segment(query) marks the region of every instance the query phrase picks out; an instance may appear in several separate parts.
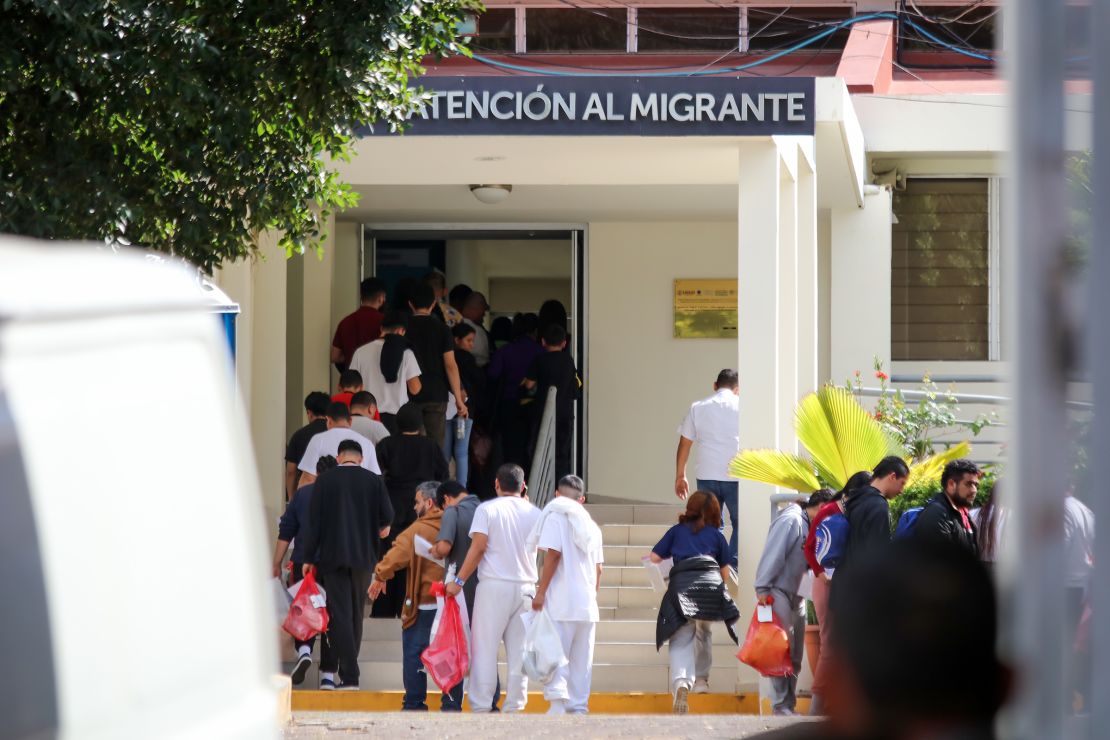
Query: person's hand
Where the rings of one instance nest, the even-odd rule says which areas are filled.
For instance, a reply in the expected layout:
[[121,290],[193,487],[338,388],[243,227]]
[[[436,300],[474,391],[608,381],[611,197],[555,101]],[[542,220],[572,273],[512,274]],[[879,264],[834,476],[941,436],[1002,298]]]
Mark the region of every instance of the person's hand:
[[370,586],[368,590],[368,596],[371,601],[375,600],[386,589],[386,581],[375,580]]
[[757,594],[757,601],[759,605],[764,606],[770,604],[772,600],[770,594]]
[[309,573],[313,571],[314,567],[312,564],[307,564],[307,563],[302,566],[302,576],[308,577]]
[[829,574],[825,571],[823,571],[819,574],[819,578],[823,579],[826,583],[830,582]]
[[460,400],[456,400],[456,408],[458,416],[464,419],[468,418],[468,410],[466,405],[464,401]]
[[273,562],[272,573],[273,578],[280,578],[281,572],[281,561]]
[[445,589],[447,596],[452,597],[456,596],[462,589],[458,584],[452,581],[452,582],[447,583]]
[[539,611],[543,608],[545,601],[545,593],[539,592],[532,598],[532,607],[533,611]]
[[689,485],[685,476],[683,476],[676,478],[675,485],[675,495],[681,500],[685,501],[689,494]]

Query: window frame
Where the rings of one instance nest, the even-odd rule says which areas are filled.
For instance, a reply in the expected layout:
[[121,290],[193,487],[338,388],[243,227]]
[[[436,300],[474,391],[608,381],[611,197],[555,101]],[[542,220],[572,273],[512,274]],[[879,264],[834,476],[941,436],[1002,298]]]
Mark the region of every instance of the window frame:
[[[1002,227],[1001,210],[1001,178],[997,174],[945,173],[913,174],[907,172],[905,180],[983,180],[987,181],[987,224],[988,234],[987,257],[988,321],[987,330],[987,358],[978,360],[912,359],[891,360],[897,363],[993,363],[1002,361],[1001,292],[1002,285],[1001,264],[1001,231]],[[893,287],[893,264],[892,260],[889,281]],[[888,319],[893,328],[893,312]],[[887,350],[893,355],[893,345]],[[895,215],[892,202],[891,216]],[[893,217],[891,228],[893,237]]]

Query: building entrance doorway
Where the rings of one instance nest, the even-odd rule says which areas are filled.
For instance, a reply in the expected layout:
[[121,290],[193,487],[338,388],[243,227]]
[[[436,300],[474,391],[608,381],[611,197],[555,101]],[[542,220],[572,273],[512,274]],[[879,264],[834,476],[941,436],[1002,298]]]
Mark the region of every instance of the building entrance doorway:
[[[556,225],[364,224],[360,279],[374,275],[387,283],[389,305],[403,305],[407,286],[434,270],[444,273],[448,290],[462,284],[484,296],[489,308],[482,325],[490,344],[490,364],[486,366],[488,402],[483,422],[477,425],[470,445],[472,470],[481,473],[472,483],[492,489],[492,467],[504,460],[529,465],[525,451],[532,444],[518,435],[532,433],[528,427],[504,423],[516,405],[525,407],[518,414],[525,421],[537,415],[527,397],[520,398],[519,375],[527,369],[520,367],[520,348],[510,348],[501,361],[496,361],[496,353],[516,341],[527,341],[513,335],[514,317],[518,327],[541,323],[565,310],[569,350],[584,384],[575,404],[571,470],[581,476],[585,470],[587,389],[585,298],[586,228]],[[535,315],[535,320],[517,318],[527,314]]]

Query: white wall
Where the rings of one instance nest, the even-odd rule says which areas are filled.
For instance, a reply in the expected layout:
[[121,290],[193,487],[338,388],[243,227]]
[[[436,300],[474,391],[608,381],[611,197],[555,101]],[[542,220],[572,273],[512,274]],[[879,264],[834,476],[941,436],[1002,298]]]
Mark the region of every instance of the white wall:
[[[677,339],[673,337],[673,281],[677,278],[724,278],[737,276],[737,223],[591,223],[588,235],[588,365],[585,378],[589,386],[588,487],[592,493],[659,503],[677,503],[673,488],[677,429],[693,401],[712,394],[712,383],[721,369],[736,366],[736,339]],[[692,458],[687,477],[692,480],[696,459]]]

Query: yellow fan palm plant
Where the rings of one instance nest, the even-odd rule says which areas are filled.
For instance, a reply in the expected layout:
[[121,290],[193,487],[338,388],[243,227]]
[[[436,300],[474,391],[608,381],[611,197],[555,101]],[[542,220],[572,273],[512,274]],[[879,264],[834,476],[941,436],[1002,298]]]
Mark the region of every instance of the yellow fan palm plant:
[[[808,456],[768,449],[742,450],[730,464],[730,474],[734,477],[766,483],[790,490],[813,492],[824,484],[840,490],[855,472],[872,469],[883,458],[889,455],[907,456],[905,450],[900,447],[849,390],[829,385],[804,397],[798,405],[795,415],[795,433],[808,452]],[[936,478],[949,460],[966,455],[971,447],[965,442],[911,466],[911,482],[929,481]]]

